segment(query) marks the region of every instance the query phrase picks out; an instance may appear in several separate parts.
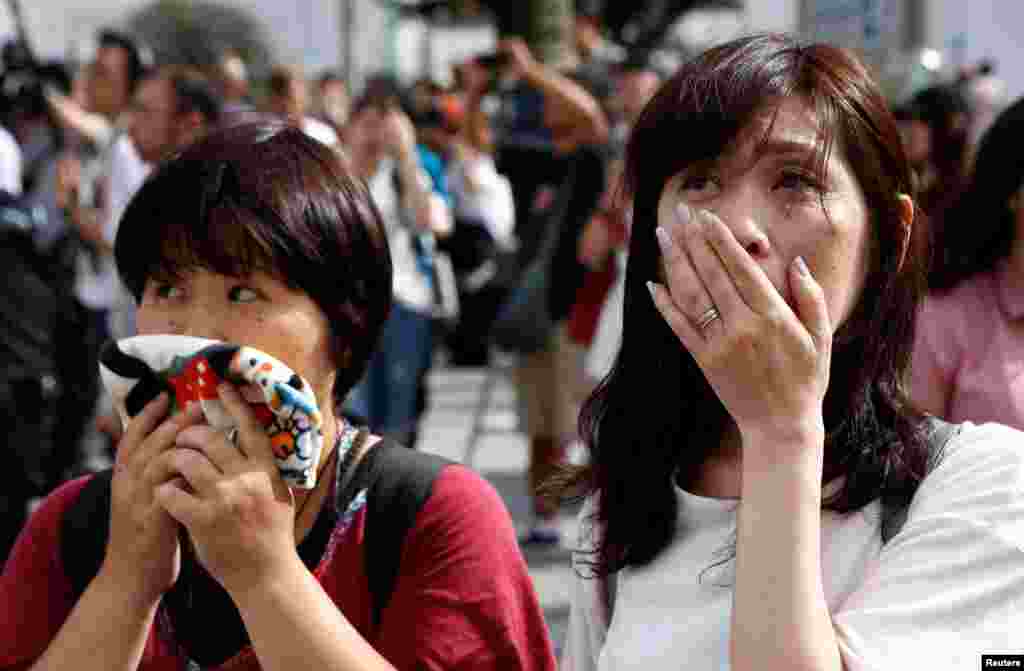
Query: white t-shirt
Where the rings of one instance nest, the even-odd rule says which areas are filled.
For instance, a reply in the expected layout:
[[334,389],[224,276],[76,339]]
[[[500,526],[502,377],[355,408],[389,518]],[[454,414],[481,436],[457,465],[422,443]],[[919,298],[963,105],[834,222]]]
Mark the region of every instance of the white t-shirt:
[[[120,280],[113,255],[100,253],[95,259],[81,253],[77,259],[75,292],[78,297],[84,304],[93,309],[109,311],[108,321],[111,332],[115,337],[131,336],[134,329],[133,319],[134,307],[133,299]],[[141,159],[127,134],[121,132],[106,150],[103,159],[103,173],[99,179],[105,180],[106,200],[101,213],[104,237],[109,244],[113,245],[121,218],[131,199],[144,182],[150,171],[150,166]]]
[[[822,523],[822,570],[826,600],[832,616],[844,665],[848,671],[879,671],[888,669],[977,670],[983,654],[1024,652],[1024,433],[997,424],[975,425],[966,422],[961,433],[950,441],[941,462],[921,484],[909,508],[905,526],[882,547],[879,502],[846,516],[824,511]],[[730,623],[735,563],[727,551],[735,536],[736,500],[701,498],[676,488],[681,524],[689,527],[647,567],[623,569],[618,575],[612,623],[606,627],[599,581],[576,577],[562,669],[568,671],[629,669],[707,671],[729,670]]]
[[302,120],[302,129],[307,135],[320,142],[330,147],[335,147],[339,144],[339,139],[335,131],[327,124],[313,117],[305,116]]
[[395,185],[395,173],[396,167],[392,159],[386,157],[381,162],[376,172],[367,182],[371,196],[381,215],[387,236],[392,260],[393,276],[393,291],[394,299],[401,302],[404,306],[417,312],[425,314],[429,313],[433,304],[433,295],[426,275],[417,267],[412,242],[412,232],[408,223],[409,214],[404,214],[400,196]]
[[0,190],[6,191],[9,195],[17,196],[22,193],[22,152],[17,142],[11,133],[4,128],[0,127]]
[[514,201],[510,181],[496,170],[494,162],[490,156],[480,154],[467,159],[451,161],[447,172],[448,181],[456,216],[474,218],[482,221],[488,232],[500,248],[514,249],[515,241],[514,229],[515,221]]

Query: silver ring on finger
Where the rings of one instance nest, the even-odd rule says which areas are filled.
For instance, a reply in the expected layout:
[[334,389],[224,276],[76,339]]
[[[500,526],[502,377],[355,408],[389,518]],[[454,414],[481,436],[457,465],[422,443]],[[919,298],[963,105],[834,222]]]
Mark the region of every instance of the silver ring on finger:
[[228,442],[234,447],[238,450],[238,428],[233,426],[228,432],[226,436]]
[[705,333],[712,323],[721,317],[719,310],[716,306],[713,305],[702,313],[695,322],[695,326],[701,333]]

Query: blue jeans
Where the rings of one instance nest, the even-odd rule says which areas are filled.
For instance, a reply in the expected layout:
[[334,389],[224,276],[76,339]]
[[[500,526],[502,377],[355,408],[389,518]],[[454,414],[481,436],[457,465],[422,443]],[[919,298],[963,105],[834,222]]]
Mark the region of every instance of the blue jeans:
[[346,408],[350,413],[364,418],[372,432],[400,438],[414,433],[419,419],[418,402],[418,388],[432,361],[433,335],[430,317],[412,310],[395,301],[388,320],[385,324],[376,351],[370,361],[365,376],[353,389],[346,402]]

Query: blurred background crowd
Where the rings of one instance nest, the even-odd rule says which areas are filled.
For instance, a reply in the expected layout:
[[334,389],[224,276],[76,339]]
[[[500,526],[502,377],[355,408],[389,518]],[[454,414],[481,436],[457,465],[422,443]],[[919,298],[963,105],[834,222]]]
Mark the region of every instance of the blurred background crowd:
[[[665,76],[708,45],[752,30],[783,29],[856,47],[875,67],[898,114],[918,182],[918,198],[935,233],[935,292],[946,292],[1009,255],[1017,237],[963,228],[975,220],[967,199],[983,198],[972,180],[979,139],[1014,96],[1012,62],[979,52],[964,26],[933,45],[926,39],[940,17],[950,26],[958,23],[958,2],[727,0],[712,2],[388,2],[377,0],[324,3],[98,2],[76,22],[79,3],[45,0],[24,8],[7,1],[0,81],[0,231],[5,277],[0,297],[0,408],[7,430],[0,496],[0,553],[8,550],[34,501],[68,478],[109,466],[112,446],[101,428],[110,407],[98,380],[96,359],[104,340],[132,335],[134,306],[114,271],[111,252],[119,215],[153,166],[216,127],[266,115],[284,116],[347,157],[365,181],[386,223],[395,271],[393,312],[367,376],[347,401],[346,414],[415,448],[430,400],[426,376],[433,366],[500,369],[512,379],[519,399],[519,429],[528,437],[530,491],[558,464],[574,457],[579,404],[613,365],[630,224],[629,206],[617,197],[617,177],[630,126]],[[921,401],[938,414],[956,414],[958,369],[934,342],[919,366],[931,395]],[[523,532],[524,543],[558,543],[555,509],[534,495],[532,523]],[[1009,402],[998,421],[1024,428],[1022,404]],[[1019,304],[1021,271],[1000,285]],[[1017,177],[1004,203],[1015,209],[1021,170],[1003,166]],[[971,414],[993,403],[983,395],[970,401]],[[1003,353],[1015,361],[1024,345],[1009,343]],[[1017,2],[992,0],[994,25],[998,9]],[[966,258],[988,250],[988,265]]]

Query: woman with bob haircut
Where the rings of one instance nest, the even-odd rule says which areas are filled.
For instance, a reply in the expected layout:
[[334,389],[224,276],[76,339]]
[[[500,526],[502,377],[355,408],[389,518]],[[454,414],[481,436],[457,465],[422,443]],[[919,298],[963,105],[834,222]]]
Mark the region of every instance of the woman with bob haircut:
[[[554,669],[555,663],[544,620],[506,509],[494,489],[468,468],[443,461],[393,557],[378,556],[390,544],[369,542],[399,510],[368,511],[374,501],[341,509],[334,502],[358,465],[382,470],[399,462],[374,459],[374,454],[417,454],[349,426],[336,410],[364,370],[391,305],[392,267],[383,225],[369,194],[339,154],[281,121],[234,126],[211,134],[159,168],[132,200],[120,225],[115,250],[120,273],[138,301],[138,332],[202,337],[254,347],[282,361],[311,385],[322,412],[325,453],[314,489],[290,490],[276,467],[270,440],[240,391],[227,383],[216,393],[238,425],[237,441],[205,424],[194,408],[168,415],[168,394],[161,394],[129,422],[118,445],[103,525],[85,525],[88,534],[110,533],[98,570],[77,597],[70,576],[85,553],[63,547],[63,522],[95,475],[71,481],[46,499],[28,522],[0,577],[0,616],[9,634],[0,638],[1,669],[323,669]],[[393,563],[396,575],[385,602],[369,582],[376,562]]]
[[564,485],[586,496],[564,669],[787,669],[977,668],[981,654],[1018,649],[1024,625],[1024,458],[1020,434],[1001,425],[943,425],[915,411],[904,393],[917,305],[925,286],[925,232],[914,221],[911,175],[893,118],[866,68],[841,48],[800,44],[783,36],[761,34],[715,47],[682,67],[654,96],[631,133],[626,156],[626,191],[635,209],[626,280],[622,343],[613,368],[586,404],[580,423],[592,460]]
[[936,234],[935,262],[929,278],[930,293],[920,313],[912,370],[912,398],[925,410],[948,421],[995,421],[1024,430],[1024,327],[1024,156],[1020,148],[1020,138],[1024,136],[1024,98],[1005,109],[980,139],[973,172],[961,199],[946,217],[947,226]]

